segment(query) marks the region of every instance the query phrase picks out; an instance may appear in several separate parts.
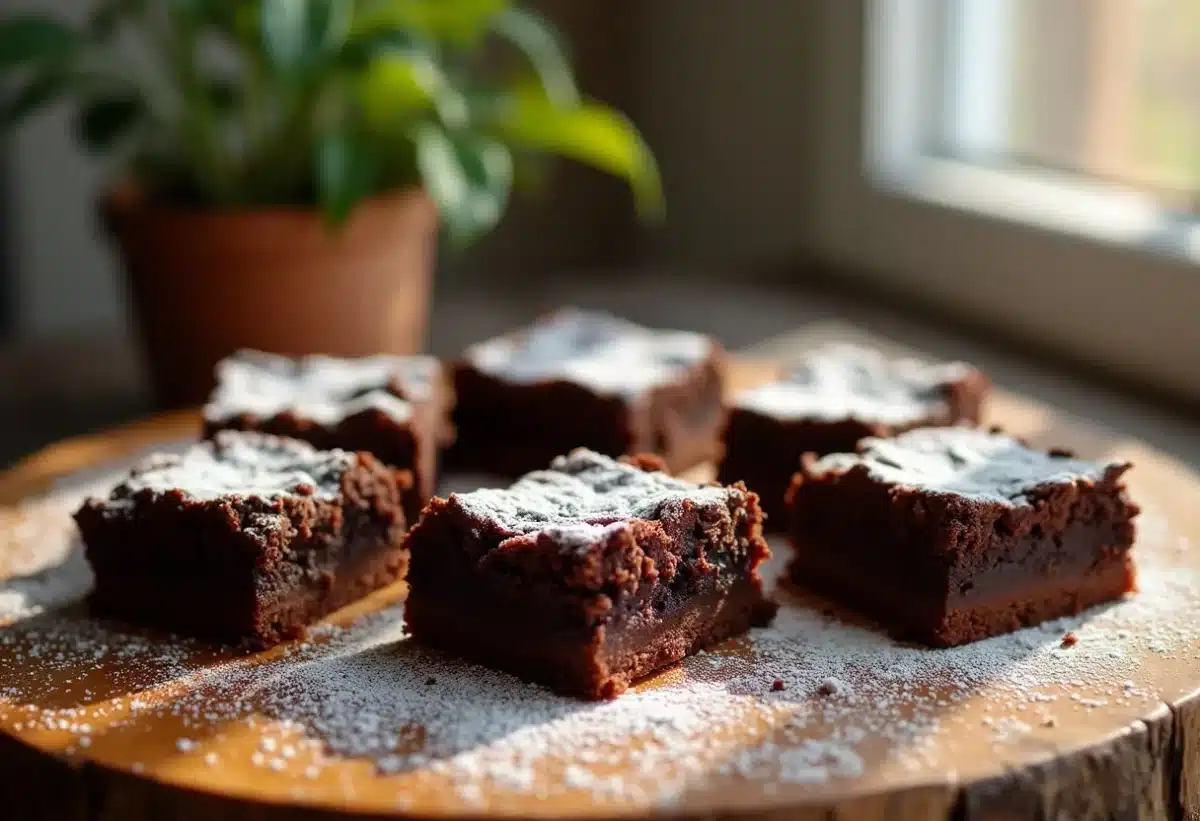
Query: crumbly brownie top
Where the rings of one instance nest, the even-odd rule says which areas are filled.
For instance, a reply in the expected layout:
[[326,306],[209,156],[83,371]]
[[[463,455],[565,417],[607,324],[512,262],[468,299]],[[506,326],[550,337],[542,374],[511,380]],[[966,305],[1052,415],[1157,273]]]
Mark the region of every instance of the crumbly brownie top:
[[936,494],[954,494],[988,502],[1009,505],[1027,505],[1035,491],[1052,485],[1097,481],[1128,470],[1128,463],[1087,461],[1059,452],[1044,452],[1031,449],[1010,436],[968,428],[928,428],[915,430],[891,439],[868,438],[859,443],[859,454],[831,454],[814,463],[809,471],[813,474],[842,473],[854,468],[864,468],[874,480],[893,485],[911,487]]
[[[377,409],[400,421],[406,421],[413,413],[409,401],[423,401],[431,397],[440,366],[435,358],[381,356],[353,359],[313,356],[296,359],[252,351],[243,351],[217,364],[217,386],[205,410],[205,419],[216,423],[245,413],[268,418],[286,411],[321,424],[334,424],[362,410]],[[391,389],[394,384],[405,397],[397,397]]]
[[324,499],[337,498],[343,474],[356,463],[357,455],[344,451],[318,451],[306,443],[262,434],[224,431],[217,434],[214,439],[193,446],[181,454],[161,454],[152,456],[134,468],[130,476],[113,490],[110,501],[129,499],[140,492],[149,491],[155,495],[180,490],[198,502],[232,496],[265,498],[270,499],[297,493]]
[[853,345],[831,345],[818,349],[790,366],[782,379],[741,394],[734,403],[741,408],[784,419],[809,419],[827,421],[850,419],[896,425],[920,421],[944,408],[946,387],[968,376],[972,368],[962,363],[932,364],[913,359],[892,359],[875,350]]
[[635,394],[678,378],[682,372],[701,363],[711,355],[713,342],[703,335],[689,332],[652,330],[604,313],[565,309],[540,320],[523,332],[490,340],[471,347],[465,353],[465,360],[483,373],[515,382],[530,383],[560,380],[579,384],[600,393],[624,395]]
[[685,482],[660,472],[649,472],[588,450],[579,449],[554,461],[549,469],[528,474],[505,490],[481,490],[451,496],[451,500],[473,517],[493,521],[512,533],[548,532],[558,543],[583,549],[604,540],[614,524],[633,519],[656,520],[688,500],[699,506],[716,505],[727,506],[736,489]]

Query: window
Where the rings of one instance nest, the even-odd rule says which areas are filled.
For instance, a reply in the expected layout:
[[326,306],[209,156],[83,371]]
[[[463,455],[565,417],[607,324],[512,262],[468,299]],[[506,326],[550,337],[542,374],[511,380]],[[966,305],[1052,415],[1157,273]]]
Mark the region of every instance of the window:
[[817,118],[820,126],[815,244],[821,253],[872,280],[987,326],[1188,397],[1200,400],[1200,5],[1193,0],[862,0],[822,4]]
[[956,0],[945,5],[940,48],[946,69],[938,138],[940,147],[947,155],[997,168],[1045,168],[1106,181],[1150,196],[1163,210],[1193,217],[1200,208],[1200,4],[1191,0]]

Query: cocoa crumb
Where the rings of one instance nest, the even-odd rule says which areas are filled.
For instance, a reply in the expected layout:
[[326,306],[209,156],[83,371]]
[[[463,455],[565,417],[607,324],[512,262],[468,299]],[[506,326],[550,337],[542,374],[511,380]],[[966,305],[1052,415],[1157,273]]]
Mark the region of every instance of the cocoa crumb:
[[1068,632],[1063,637],[1061,641],[1061,648],[1069,648],[1074,646],[1077,644],[1078,640],[1077,636],[1072,632]]
[[431,677],[427,679],[425,683],[427,687],[428,686],[432,686],[436,684],[436,679]]

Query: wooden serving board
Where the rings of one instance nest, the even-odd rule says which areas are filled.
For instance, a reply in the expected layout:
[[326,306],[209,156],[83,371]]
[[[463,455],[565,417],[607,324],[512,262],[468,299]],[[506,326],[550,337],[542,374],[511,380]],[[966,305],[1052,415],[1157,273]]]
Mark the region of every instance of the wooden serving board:
[[[1137,551],[1143,589],[1134,599],[1061,622],[948,652],[904,646],[824,604],[787,593],[777,626],[695,658],[645,682],[614,703],[595,705],[556,698],[539,689],[412,646],[396,628],[402,585],[340,614],[311,642],[255,656],[91,622],[78,606],[37,615],[0,629],[0,817],[72,819],[298,819],[374,815],[440,818],[519,817],[605,818],[643,816],[860,819],[1200,818],[1200,554],[1200,480],[1168,456],[1116,434],[1095,429],[1022,397],[1000,393],[992,404],[991,420],[1041,446],[1071,446],[1087,456],[1131,459],[1130,489],[1144,508]],[[64,556],[72,534],[66,516],[81,491],[54,482],[157,444],[194,436],[196,419],[187,413],[52,447],[0,479],[0,579],[26,572],[38,547],[56,539]],[[735,368],[738,388],[767,379],[773,366],[742,361]],[[0,602],[25,580],[0,582]],[[787,353],[809,344],[804,336],[788,342]]]

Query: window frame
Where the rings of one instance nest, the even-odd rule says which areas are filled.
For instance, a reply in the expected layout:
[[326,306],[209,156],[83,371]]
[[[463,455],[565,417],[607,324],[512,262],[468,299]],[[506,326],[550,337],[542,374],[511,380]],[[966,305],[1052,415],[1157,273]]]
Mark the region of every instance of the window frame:
[[[855,281],[895,291],[966,321],[1191,401],[1200,401],[1200,227],[1171,219],[1147,197],[1102,183],[1037,169],[1000,170],[946,158],[938,145],[939,106],[945,95],[933,87],[942,50],[933,46],[945,23],[945,4],[936,0],[828,0],[818,5],[813,106],[815,155],[810,242],[816,255]],[[909,48],[896,47],[902,38],[911,38]]]

